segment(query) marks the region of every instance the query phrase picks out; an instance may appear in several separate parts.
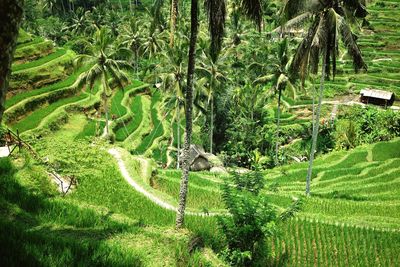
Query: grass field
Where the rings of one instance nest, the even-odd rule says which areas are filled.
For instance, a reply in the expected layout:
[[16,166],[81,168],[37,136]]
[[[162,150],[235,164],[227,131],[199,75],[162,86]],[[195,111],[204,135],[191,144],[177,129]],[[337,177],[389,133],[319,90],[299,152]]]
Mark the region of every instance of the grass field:
[[[112,127],[117,143],[111,144],[94,136],[102,134],[105,124],[102,118],[94,119],[94,104],[83,103],[92,97],[100,102],[98,85],[90,97],[87,91],[63,95],[51,102],[51,96],[71,88],[84,68],[68,75],[65,69],[54,69],[67,77],[59,81],[49,81],[48,85],[33,86],[21,88],[6,101],[6,114],[29,102],[32,108],[9,125],[13,129],[28,133],[53,122],[52,116],[60,114],[66,118],[53,129],[30,139],[40,159],[46,159],[45,165],[22,153],[11,159],[0,159],[0,229],[4,234],[0,235],[0,252],[1,262],[6,266],[161,266],[224,266],[216,255],[226,244],[215,217],[188,215],[186,219],[187,230],[175,231],[175,212],[162,208],[134,189],[126,182],[114,158],[107,153],[107,149],[118,146],[127,156],[123,158],[130,174],[136,182],[154,195],[172,205],[177,205],[181,175],[180,170],[156,168],[155,162],[164,165],[173,154],[169,149],[177,146],[177,128],[181,126],[182,142],[184,121],[178,126],[162,106],[162,96],[158,90],[151,93],[143,83],[136,81],[123,90],[116,90],[110,102],[110,114],[116,117]],[[400,266],[400,138],[391,141],[367,145],[348,151],[334,152],[316,159],[311,186],[311,197],[304,198],[301,210],[294,219],[280,225],[278,235],[270,240],[274,266]],[[327,81],[325,97],[332,98],[369,87],[389,90],[400,94],[400,36],[395,28],[400,25],[399,14],[400,1],[379,1],[371,6],[369,18],[376,34],[360,34],[360,46],[370,68],[368,73],[354,75],[348,58],[344,57],[337,80]],[[13,65],[14,80],[19,77],[22,82],[33,77],[43,69],[53,71],[53,67],[61,64],[68,50],[54,48],[52,42],[22,32],[16,54],[17,64]],[[263,192],[279,213],[291,204],[293,199],[304,196],[307,163],[299,163],[262,171],[267,187]],[[220,189],[226,175],[207,172],[191,172],[189,180],[188,211],[202,213],[217,212],[222,214],[226,212]],[[290,107],[296,105],[309,105],[311,100],[303,96],[297,100],[283,97],[288,109],[281,114],[282,133],[298,126],[299,133],[310,126],[306,116],[290,113]],[[61,197],[47,174],[50,163],[61,176],[77,178],[78,185],[71,193]],[[191,254],[189,248],[193,237],[201,237],[204,247]],[[270,111],[272,120],[276,120],[276,108]],[[34,102],[43,96],[44,102]],[[75,110],[66,108],[75,104]]]

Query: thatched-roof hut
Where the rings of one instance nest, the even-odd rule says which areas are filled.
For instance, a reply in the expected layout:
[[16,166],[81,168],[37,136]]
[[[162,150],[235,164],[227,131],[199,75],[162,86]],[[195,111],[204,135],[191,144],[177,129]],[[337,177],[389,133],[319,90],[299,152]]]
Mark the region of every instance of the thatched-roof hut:
[[[190,161],[189,159],[190,165],[190,170],[195,171],[200,171],[209,170],[213,168],[217,168],[214,170],[217,172],[222,170],[223,169],[224,171],[223,164],[218,158],[218,157],[212,154],[208,153],[205,152],[203,148],[197,145],[192,144],[190,147]],[[183,157],[183,153],[181,153],[181,160]]]
[[373,104],[383,106],[389,106],[393,105],[395,98],[395,97],[394,93],[386,91],[373,89],[366,88],[366,89],[361,90],[360,95],[360,100],[362,103],[369,104]]

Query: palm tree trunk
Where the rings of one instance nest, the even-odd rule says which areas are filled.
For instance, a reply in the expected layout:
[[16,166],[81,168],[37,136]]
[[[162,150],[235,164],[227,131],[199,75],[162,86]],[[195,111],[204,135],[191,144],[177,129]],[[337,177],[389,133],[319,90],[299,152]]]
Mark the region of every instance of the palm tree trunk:
[[180,103],[178,103],[177,120],[177,151],[178,149],[177,158],[177,169],[181,168],[180,167],[180,150],[181,143],[180,145],[181,139],[180,141],[181,136],[180,131],[181,124],[180,115]]
[[0,2],[0,70],[0,124],[1,124],[5,107],[5,100],[9,85],[9,81],[11,73],[11,66],[17,42],[18,32],[22,20],[23,12],[23,1],[19,0],[4,0]]
[[214,106],[213,95],[210,100],[210,106],[211,104],[210,110],[211,108],[210,115],[210,152],[212,155],[213,151],[213,137],[214,121]]
[[[107,94],[108,90],[107,78],[105,74],[103,74],[103,82],[102,80],[103,86],[103,93],[104,97],[103,102],[104,100],[104,106],[106,121],[106,131],[108,137],[109,135],[109,121],[108,102],[108,98]],[[104,67],[103,70],[105,73]]]
[[279,144],[280,126],[281,106],[281,99],[282,91],[280,88],[278,91],[278,100],[277,117],[277,122],[276,139],[275,157],[275,166],[278,166],[279,164],[278,158],[279,148]]
[[312,143],[310,155],[309,164],[306,181],[306,195],[309,196],[310,194],[310,186],[312,174],[313,163],[316,150],[317,141],[319,128],[319,123],[321,110],[323,94],[324,88],[326,63],[326,52],[325,50],[322,54],[323,58],[322,71],[320,81],[320,87],[319,94],[318,105],[315,117],[315,123],[313,129],[312,139]]
[[184,216],[185,212],[187,195],[190,164],[189,159],[190,161],[190,149],[192,130],[192,125],[193,93],[194,71],[195,71],[196,47],[198,32],[198,0],[191,0],[191,31],[189,51],[189,56],[187,78],[187,83],[185,95],[185,106],[186,128],[185,138],[184,142],[183,159],[183,169],[180,187],[179,200],[179,204],[177,212],[176,221],[176,228],[181,228],[184,224]]
[[109,135],[109,118],[108,105],[107,96],[105,96],[104,102],[105,106],[105,110],[106,122],[106,131],[108,137]]
[[314,132],[315,122],[315,100],[316,94],[315,81],[313,77],[312,79],[312,91],[313,89],[312,95],[313,93],[312,100],[312,128]]
[[64,0],[61,1],[62,5],[63,14],[65,17],[66,13],[66,10]]
[[174,46],[174,40],[175,34],[176,24],[178,9],[178,0],[172,0],[171,4],[170,19],[170,47],[173,48]]

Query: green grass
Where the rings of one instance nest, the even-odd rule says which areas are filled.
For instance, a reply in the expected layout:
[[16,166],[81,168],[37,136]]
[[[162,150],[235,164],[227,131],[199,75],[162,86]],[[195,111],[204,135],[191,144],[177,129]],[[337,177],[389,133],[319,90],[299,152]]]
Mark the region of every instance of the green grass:
[[49,115],[53,112],[58,108],[68,104],[76,102],[84,99],[88,97],[87,94],[82,93],[82,94],[75,96],[67,98],[62,99],[46,106],[40,108],[40,109],[36,110],[16,123],[11,125],[11,128],[15,130],[19,130],[21,133],[35,128],[38,126],[43,118]]
[[18,37],[17,41],[17,45],[21,45],[29,42],[32,41],[32,36],[25,31],[21,29],[20,28]]
[[142,99],[140,95],[137,95],[133,100],[131,106],[131,110],[133,114],[133,119],[128,122],[127,124],[116,131],[116,140],[119,141],[123,141],[132,133],[138,128],[142,120],[143,115],[142,112]]
[[73,61],[76,55],[72,50],[68,50],[66,54],[51,61],[47,63],[21,71],[12,73],[9,90],[12,91],[18,90],[19,91],[36,89],[37,88],[42,87],[47,84],[51,84],[58,81],[66,78],[73,70]]
[[[329,221],[337,221],[358,226],[371,227],[396,228],[400,222],[400,203],[391,203],[389,207],[384,201],[399,201],[400,183],[396,180],[400,174],[400,155],[396,152],[400,151],[400,140],[389,143],[378,143],[374,145],[356,149],[348,153],[337,152],[316,160],[313,172],[313,178],[311,187],[314,197],[306,199],[304,208],[300,214],[303,217]],[[272,202],[279,207],[283,208],[289,205],[292,197],[297,197],[304,194],[305,182],[308,167],[306,163],[292,165],[264,172],[267,184],[276,183],[278,187],[278,192],[274,193],[266,191]],[[218,176],[191,173],[188,199],[193,195],[193,201],[188,201],[188,207],[200,210],[204,207],[208,209],[218,209],[222,207],[216,203],[221,200],[219,191],[221,180]],[[175,198],[179,191],[179,184],[181,175],[180,171],[159,171],[159,177],[156,181],[155,185],[157,189]],[[390,151],[383,157],[376,158],[376,151]],[[368,162],[367,157],[372,150],[374,161]]]
[[25,42],[25,41],[21,43],[18,43],[16,49],[21,49],[28,46],[35,45],[41,43],[45,41],[42,37],[35,37],[33,40],[32,38],[27,42]]
[[94,120],[90,120],[88,121],[87,121],[83,129],[75,138],[75,140],[78,140],[83,139],[88,137],[92,137],[95,136],[96,130],[99,124],[100,123]]
[[374,146],[372,151],[373,155],[373,160],[377,161],[381,161],[386,160],[391,158],[395,158],[400,157],[400,151],[399,146],[400,140],[398,140],[394,142],[387,142],[379,143]]
[[135,80],[129,86],[123,89],[118,89],[112,98],[111,103],[111,110],[110,110],[112,115],[116,115],[118,119],[119,118],[122,117],[127,114],[127,108],[123,105],[122,101],[125,96],[126,96],[126,92],[131,90],[133,88],[143,85],[143,83],[139,81]]
[[152,145],[155,139],[163,135],[164,131],[162,124],[158,117],[158,104],[160,100],[161,96],[161,95],[158,91],[156,92],[155,92],[152,98],[151,109],[151,119],[152,117],[153,128],[151,132],[145,137],[144,138],[140,144],[135,150],[134,154],[143,154]]
[[15,72],[26,70],[31,68],[38,67],[42,65],[58,58],[66,54],[67,52],[67,50],[63,49],[59,49],[55,51],[55,52],[48,55],[37,60],[33,61],[23,64],[13,65],[12,67],[12,71]]
[[125,94],[124,90],[117,90],[111,100],[111,115],[113,115],[117,117],[115,118],[119,118],[123,116],[127,113],[127,111],[126,107],[121,104],[123,98]]
[[87,66],[76,71],[66,79],[56,83],[37,89],[29,91],[21,92],[6,100],[5,106],[6,108],[7,109],[15,105],[23,100],[27,99],[31,97],[50,92],[72,86],[75,82],[80,74],[81,74],[89,68]]
[[[0,247],[9,249],[0,251],[0,255],[6,265],[36,265],[61,266],[69,265],[98,266],[158,266],[161,261],[168,266],[174,266],[179,262],[185,266],[209,266],[208,260],[203,257],[202,252],[188,253],[189,235],[185,232],[177,232],[173,230],[176,213],[162,209],[128,186],[121,176],[113,158],[99,146],[94,146],[79,141],[79,137],[91,133],[93,128],[92,123],[81,123],[86,119],[81,115],[80,121],[73,119],[59,131],[44,137],[35,144],[35,148],[41,157],[48,156],[51,163],[55,163],[61,175],[74,175],[79,181],[78,189],[65,197],[59,197],[51,187],[46,172],[31,160],[17,167],[17,175],[10,177],[18,188],[3,184],[9,182],[4,176],[4,169],[9,169],[10,164],[3,164],[0,158],[0,171],[2,178],[0,182],[1,195],[0,200],[0,227],[8,232],[8,236],[0,235]],[[187,217],[187,226],[205,236],[213,236],[213,232],[202,234],[215,223],[214,219]],[[18,218],[15,222],[12,214],[17,214]],[[48,192],[50,195],[42,196],[42,192]]]
[[54,48],[53,42],[49,40],[35,39],[33,42],[24,44],[19,46],[16,50],[14,56],[14,60],[19,60],[23,59],[25,60],[33,58],[37,58],[52,51]]
[[[82,196],[74,193],[64,198],[59,196],[52,187],[43,168],[31,163],[28,159],[23,166],[13,166],[8,159],[0,159],[0,169],[2,176],[0,183],[1,194],[0,199],[0,226],[4,234],[0,234],[0,255],[5,266],[69,266],[73,265],[88,266],[157,266],[160,262],[172,266],[179,261],[188,264],[193,261],[202,265],[208,263],[198,252],[196,258],[187,253],[188,234],[176,232],[169,228],[153,225],[149,227],[145,222],[128,217],[106,208],[109,203],[101,206],[89,205],[90,201],[78,201]],[[88,186],[85,182],[80,188],[84,189]],[[96,178],[103,177],[100,172]],[[148,201],[142,198],[142,204]],[[109,166],[100,169],[106,170]]]
[[400,259],[397,245],[400,241],[400,234],[397,232],[384,232],[377,230],[353,227],[346,225],[331,225],[319,222],[310,222],[302,220],[292,220],[288,223],[283,225],[282,234],[281,238],[272,241],[276,250],[277,256],[285,266],[394,266],[398,263]]

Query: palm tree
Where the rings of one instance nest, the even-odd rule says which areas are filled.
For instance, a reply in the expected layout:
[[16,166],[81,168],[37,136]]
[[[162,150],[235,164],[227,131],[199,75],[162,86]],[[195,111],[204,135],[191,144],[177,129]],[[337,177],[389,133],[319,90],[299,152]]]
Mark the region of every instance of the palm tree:
[[0,124],[1,124],[5,107],[5,100],[8,89],[10,79],[11,71],[11,66],[15,50],[17,43],[18,33],[21,23],[23,16],[23,0],[6,0],[2,1],[0,11],[0,41],[0,52],[1,50],[0,57]]
[[171,0],[170,20],[170,42],[169,44],[171,48],[174,47],[174,42],[176,26],[177,19],[178,13],[179,0]]
[[196,47],[198,31],[198,0],[191,0],[191,32],[189,46],[188,68],[187,73],[187,84],[185,90],[185,116],[186,120],[185,133],[185,137],[183,151],[183,162],[182,175],[180,187],[179,198],[179,204],[177,212],[176,221],[176,228],[181,228],[184,224],[184,219],[186,204],[188,186],[188,182],[190,167],[190,161],[189,163],[190,155],[189,156],[192,133],[192,120],[193,98],[193,88],[195,68],[196,51]]
[[113,45],[112,38],[108,29],[102,28],[97,30],[94,36],[94,41],[90,49],[91,53],[87,54],[79,55],[76,60],[76,65],[79,66],[84,64],[90,66],[90,69],[81,75],[78,80],[78,86],[81,87],[88,85],[91,91],[96,82],[101,82],[103,90],[102,95],[106,118],[106,127],[107,135],[109,135],[109,124],[108,103],[108,99],[111,95],[111,91],[112,89],[111,84],[116,84],[121,90],[125,84],[129,82],[129,79],[127,75],[124,71],[132,68],[127,59],[129,59],[131,54],[130,50],[122,48],[117,48]]
[[165,42],[162,33],[161,33],[157,30],[153,31],[155,32],[150,32],[147,38],[146,37],[140,47],[140,49],[147,58],[151,58],[161,51],[162,51],[165,46]]
[[178,49],[168,49],[166,53],[162,53],[165,60],[162,64],[164,67],[161,72],[160,77],[165,91],[170,93],[165,102],[165,105],[173,108],[176,114],[174,118],[177,125],[177,168],[180,169],[180,158],[181,136],[180,130],[181,124],[181,108],[184,101],[183,96],[184,86],[185,64],[184,60],[185,58],[185,51],[183,42],[179,42],[176,47]]
[[143,43],[144,36],[143,35],[143,31],[140,25],[142,21],[134,19],[131,19],[129,23],[130,24],[125,24],[122,30],[122,32],[120,36],[122,40],[122,44],[129,48],[132,52],[134,56],[136,78],[138,78],[139,66],[139,57],[141,52],[141,48]]
[[68,27],[66,27],[66,30],[71,31],[69,32],[73,35],[82,35],[80,34],[87,35],[92,34],[96,29],[95,25],[92,22],[90,18],[90,11],[85,12],[82,8],[78,8],[71,19],[71,21]]
[[208,104],[210,108],[210,132],[209,136],[210,140],[210,153],[213,153],[213,142],[214,120],[214,101],[215,97],[223,87],[224,82],[227,80],[225,73],[224,66],[226,66],[225,61],[226,57],[213,57],[203,49],[201,57],[201,64],[197,68],[198,73],[202,76],[206,78],[207,82],[206,86],[207,88],[207,94]]
[[298,47],[290,68],[292,73],[298,74],[304,83],[305,78],[309,72],[316,74],[318,70],[319,61],[322,57],[322,62],[318,103],[312,137],[312,142],[308,169],[306,181],[306,195],[310,195],[310,185],[314,158],[316,149],[319,126],[319,122],[323,95],[325,78],[329,78],[331,73],[334,79],[336,72],[336,61],[339,48],[339,38],[341,38],[348,51],[349,56],[353,59],[353,65],[356,72],[362,69],[367,69],[360,50],[356,42],[356,38],[351,29],[349,23],[358,18],[364,19],[367,14],[364,0],[344,1],[335,0],[330,1],[288,0],[283,7],[281,15],[284,23],[282,31],[284,32],[286,28],[294,27],[305,20],[311,20],[310,26],[306,35]]
[[278,94],[277,117],[276,141],[275,148],[275,165],[279,164],[278,158],[279,150],[280,119],[281,111],[281,104],[282,92],[288,88],[293,98],[297,98],[297,91],[295,87],[292,83],[290,78],[289,67],[289,56],[288,41],[285,37],[278,45],[273,56],[269,60],[269,68],[268,72],[273,74],[266,75],[256,79],[255,84],[262,83],[264,84],[270,82],[272,83],[272,90]]
[[[189,174],[190,168],[189,156],[192,131],[193,88],[195,67],[196,46],[198,33],[198,0],[191,0],[191,33],[189,47],[189,55],[187,77],[187,84],[185,92],[185,116],[186,120],[185,135],[185,139],[183,151],[183,169],[180,187],[179,198],[179,203],[176,220],[176,227],[181,228],[184,224],[184,215],[185,213]],[[208,14],[210,34],[211,36],[211,49],[210,54],[217,57],[222,45],[222,38],[224,33],[225,15],[225,1],[211,0],[206,0],[206,9]],[[241,0],[241,5],[243,13],[256,22],[257,26],[261,29],[262,11],[261,0]]]

